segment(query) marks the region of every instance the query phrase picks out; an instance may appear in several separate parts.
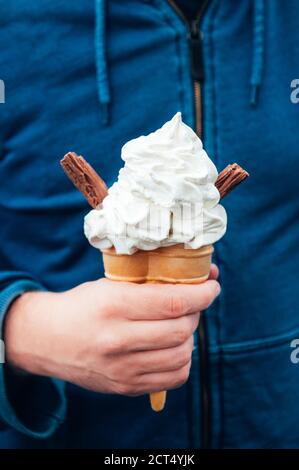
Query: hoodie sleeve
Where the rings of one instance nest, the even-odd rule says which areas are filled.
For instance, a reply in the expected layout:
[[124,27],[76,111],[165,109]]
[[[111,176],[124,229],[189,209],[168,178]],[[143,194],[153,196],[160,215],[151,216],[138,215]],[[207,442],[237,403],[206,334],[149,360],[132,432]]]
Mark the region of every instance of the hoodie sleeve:
[[18,296],[27,291],[40,290],[45,290],[44,287],[29,276],[23,273],[9,272],[0,272],[0,334],[2,339],[0,345],[0,429],[9,426],[20,432],[32,437],[40,439],[46,438],[52,435],[64,419],[66,411],[66,401],[64,387],[64,382],[55,379],[28,374],[24,374],[14,371],[9,365],[5,363],[5,345],[3,341],[3,327],[6,313],[10,305]]

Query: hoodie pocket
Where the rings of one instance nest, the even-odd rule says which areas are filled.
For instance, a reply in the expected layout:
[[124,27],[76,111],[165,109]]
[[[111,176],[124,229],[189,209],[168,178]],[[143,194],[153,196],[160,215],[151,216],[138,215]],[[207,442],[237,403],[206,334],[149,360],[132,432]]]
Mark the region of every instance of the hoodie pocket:
[[226,448],[299,448],[299,364],[292,362],[296,353],[290,342],[299,337],[299,331],[282,339],[268,340],[262,343],[252,343],[243,348],[226,347],[218,358],[221,364],[220,397],[219,417],[222,423],[220,434],[220,446]]

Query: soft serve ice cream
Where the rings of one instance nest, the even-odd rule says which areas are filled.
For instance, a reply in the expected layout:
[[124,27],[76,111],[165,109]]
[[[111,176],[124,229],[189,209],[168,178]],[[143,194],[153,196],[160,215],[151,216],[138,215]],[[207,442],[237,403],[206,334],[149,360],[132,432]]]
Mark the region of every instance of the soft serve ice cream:
[[84,232],[91,245],[99,249],[114,247],[118,254],[132,254],[138,250],[153,250],[160,247],[183,243],[185,248],[196,249],[215,242],[223,236],[226,230],[226,212],[219,203],[220,195],[214,184],[218,174],[216,168],[203,148],[201,141],[191,128],[182,122],[181,113],[177,113],[173,118],[156,131],[146,136],[139,137],[128,142],[123,146],[121,157],[125,163],[124,167],[120,170],[117,182],[113,184],[101,205],[87,214],[84,223]]

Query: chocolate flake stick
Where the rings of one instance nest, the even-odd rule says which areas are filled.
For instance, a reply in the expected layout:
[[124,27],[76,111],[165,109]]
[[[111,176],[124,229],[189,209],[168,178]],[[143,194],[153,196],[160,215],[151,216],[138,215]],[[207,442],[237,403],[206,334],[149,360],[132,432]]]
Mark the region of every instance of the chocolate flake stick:
[[61,165],[66,174],[74,184],[85,197],[90,205],[96,209],[109,192],[105,183],[91,166],[86,161],[82,156],[78,156],[75,152],[68,152],[60,162]]
[[231,191],[244,180],[249,176],[249,173],[247,172],[241,167],[236,163],[234,163],[229,165],[223,170],[219,173],[216,181],[215,185],[218,190],[220,194],[220,199],[222,199]]
[[[82,156],[78,156],[75,152],[68,152],[60,162],[62,167],[67,175],[73,183],[85,197],[90,205],[94,208],[97,208],[108,194],[108,190],[105,183],[91,166],[86,161]],[[220,198],[222,199],[239,184],[250,175],[236,163],[229,165],[219,173],[215,184],[220,194]]]

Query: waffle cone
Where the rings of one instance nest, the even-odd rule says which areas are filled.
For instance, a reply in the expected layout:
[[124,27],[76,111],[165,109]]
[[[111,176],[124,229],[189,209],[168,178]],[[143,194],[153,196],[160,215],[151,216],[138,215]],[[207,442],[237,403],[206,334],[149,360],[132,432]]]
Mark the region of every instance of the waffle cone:
[[198,284],[202,282],[208,278],[210,267],[213,248],[211,244],[197,249],[185,249],[183,245],[178,245],[160,248],[150,251],[138,251],[132,255],[118,255],[113,248],[103,250],[103,257],[106,277],[113,280],[140,283],[150,282]]
[[[213,245],[204,246],[198,249],[185,249],[182,243],[168,247],[163,247],[150,251],[138,251],[132,255],[118,255],[113,247],[103,250],[103,258],[106,277],[112,280],[139,283],[167,283],[198,284],[203,282],[208,279],[213,251]],[[166,400],[166,391],[150,393],[151,408],[155,411],[160,411],[164,408]]]

